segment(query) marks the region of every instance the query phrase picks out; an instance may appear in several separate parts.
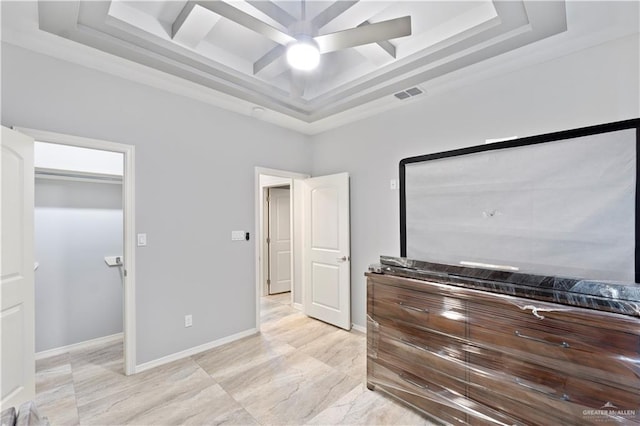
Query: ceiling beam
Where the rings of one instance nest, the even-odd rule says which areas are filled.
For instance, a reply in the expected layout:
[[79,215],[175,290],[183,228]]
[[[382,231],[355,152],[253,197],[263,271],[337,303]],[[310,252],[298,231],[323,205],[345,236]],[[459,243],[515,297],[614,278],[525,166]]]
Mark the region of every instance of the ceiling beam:
[[256,75],[265,68],[278,59],[286,52],[286,46],[278,45],[272,49],[264,55],[253,64],[253,74]]
[[307,75],[301,72],[291,69],[290,74],[290,97],[293,99],[299,99],[303,97],[306,89],[307,81]]
[[288,28],[298,20],[286,11],[271,1],[259,0],[252,0],[246,2],[248,3],[286,28]]
[[291,42],[295,41],[295,38],[272,26],[239,9],[234,7],[227,3],[222,1],[198,1],[197,4],[209,10],[242,26],[266,37],[274,41],[279,44],[286,45]]
[[183,8],[172,25],[172,39],[176,37],[180,30],[184,25],[189,16],[192,12],[196,5],[195,1],[188,1]]
[[188,1],[172,25],[172,39],[182,44],[195,49],[200,42],[211,30],[220,18],[220,16],[200,6],[194,1]]
[[313,18],[312,23],[315,28],[322,28],[330,22],[342,14],[347,10],[359,2],[357,1],[337,1]]

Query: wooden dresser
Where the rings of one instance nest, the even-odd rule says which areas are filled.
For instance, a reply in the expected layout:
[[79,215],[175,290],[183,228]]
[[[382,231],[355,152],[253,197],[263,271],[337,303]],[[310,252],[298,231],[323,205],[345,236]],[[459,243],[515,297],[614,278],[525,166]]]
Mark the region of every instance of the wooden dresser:
[[459,287],[448,284],[384,274],[367,273],[367,382],[369,389],[385,392],[420,410],[434,420],[447,424],[508,424],[541,425],[640,424],[640,318],[631,316]]

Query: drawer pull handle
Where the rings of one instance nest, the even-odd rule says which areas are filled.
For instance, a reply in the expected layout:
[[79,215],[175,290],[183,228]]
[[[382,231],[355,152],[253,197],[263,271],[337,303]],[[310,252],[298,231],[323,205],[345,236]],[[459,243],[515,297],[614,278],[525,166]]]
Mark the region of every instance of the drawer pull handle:
[[530,305],[526,305],[528,306],[524,306],[523,309],[531,309],[532,314],[537,318],[541,320],[545,318],[544,316],[539,314],[538,312],[538,308],[534,306]]
[[558,343],[549,342],[545,340],[525,335],[516,330],[515,335],[522,338],[530,340],[549,345],[558,346],[564,348],[570,348],[570,346],[567,342],[563,341],[562,342],[558,344]]
[[518,378],[515,378],[515,383],[523,387],[548,396],[565,401],[567,401],[571,398],[566,394],[562,394],[559,398],[556,393],[552,391],[548,391],[527,383],[523,381]]
[[422,351],[428,351],[429,349],[427,347],[419,345],[403,339],[401,339],[401,342],[409,346]]
[[410,305],[408,305],[403,302],[398,302],[398,303],[403,309],[410,310],[418,312],[428,313],[429,312],[428,309],[420,308]]
[[419,383],[411,379],[404,375],[400,375],[401,378],[405,381],[419,388],[424,389],[428,389],[429,387],[428,385]]

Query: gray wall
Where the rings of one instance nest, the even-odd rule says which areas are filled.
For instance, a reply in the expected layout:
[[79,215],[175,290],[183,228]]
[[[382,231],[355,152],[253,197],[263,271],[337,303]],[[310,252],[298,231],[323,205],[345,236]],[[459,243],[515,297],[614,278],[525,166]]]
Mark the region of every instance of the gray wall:
[[[365,282],[362,274],[369,263],[375,262],[380,254],[399,254],[399,233],[398,192],[389,190],[389,180],[397,177],[398,161],[404,157],[483,143],[485,139],[513,135],[524,136],[640,116],[638,93],[638,37],[605,44],[565,57],[437,94],[426,94],[424,99],[395,110],[311,138],[208,105],[4,44],[2,48],[2,124],[36,128],[136,145],[136,173],[137,232],[148,232],[149,247],[137,249],[137,314],[138,364],[248,329],[255,325],[254,239],[248,243],[230,242],[231,229],[250,229],[254,236],[253,169],[255,165],[318,175],[346,171],[351,174],[352,260],[352,303],[354,323],[365,325]],[[183,328],[183,315],[193,313],[194,327]]]
[[122,255],[123,238],[122,185],[45,179],[36,179],[34,223],[35,229],[35,257],[40,266],[35,272],[36,352],[44,351],[122,332],[122,281],[119,268],[109,268],[104,261],[105,256]]
[[[255,326],[254,205],[254,167],[258,166],[309,173],[311,166],[311,148],[307,137],[260,121],[199,102],[3,43],[2,48],[2,125],[27,127],[136,145],[136,229],[148,234],[148,247],[139,247],[136,251],[137,365],[250,329]],[[252,236],[251,242],[231,242],[231,230],[249,230]],[[184,328],[184,314],[193,314],[193,327]]]
[[351,177],[352,306],[353,322],[365,326],[366,292],[364,273],[369,264],[377,262],[380,255],[399,255],[399,191],[390,191],[390,179],[397,179],[399,162],[402,158],[481,144],[487,139],[516,135],[520,137],[632,118],[640,116],[639,53],[638,36],[633,36],[584,50],[571,55],[434,95],[427,93],[423,99],[398,109],[314,137],[313,176],[348,171]]

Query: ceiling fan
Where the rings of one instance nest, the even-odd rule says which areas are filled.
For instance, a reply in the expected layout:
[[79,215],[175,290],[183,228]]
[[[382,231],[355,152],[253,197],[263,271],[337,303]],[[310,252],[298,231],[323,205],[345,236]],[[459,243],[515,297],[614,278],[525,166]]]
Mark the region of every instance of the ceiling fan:
[[[388,40],[411,35],[411,17],[407,16],[375,23],[363,22],[357,27],[331,33],[319,35],[319,30],[359,1],[337,1],[311,19],[306,18],[306,0],[301,0],[300,18],[292,16],[272,1],[259,0],[251,1],[246,2],[287,28],[286,32],[272,26],[239,9],[224,1],[201,1],[189,2],[207,9],[240,25],[275,41],[278,45],[255,62],[253,67],[254,75],[285,54],[294,78],[318,66],[322,54],[352,47],[373,43],[377,43],[395,58],[395,48]],[[292,81],[292,89],[294,96],[301,96],[300,82]]]

